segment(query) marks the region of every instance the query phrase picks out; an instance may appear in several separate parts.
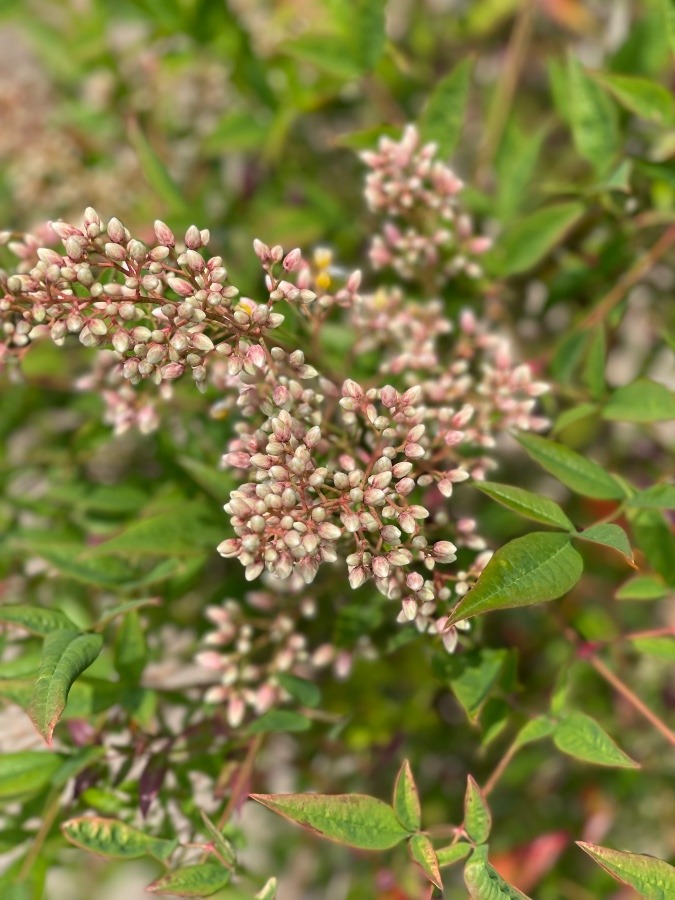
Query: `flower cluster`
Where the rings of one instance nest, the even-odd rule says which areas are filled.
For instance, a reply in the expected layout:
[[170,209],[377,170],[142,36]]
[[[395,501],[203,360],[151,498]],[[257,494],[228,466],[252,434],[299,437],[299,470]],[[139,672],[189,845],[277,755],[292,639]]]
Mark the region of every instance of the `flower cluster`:
[[227,703],[227,723],[235,729],[248,713],[258,715],[293,698],[284,685],[284,676],[308,679],[330,666],[336,678],[345,678],[349,673],[355,656],[373,654],[367,636],[362,636],[354,649],[342,648],[327,640],[312,648],[302,629],[303,621],[312,620],[316,614],[317,604],[315,599],[300,593],[304,585],[291,580],[288,593],[271,590],[250,591],[246,594],[244,603],[228,598],[220,605],[209,605],[204,613],[214,627],[204,636],[204,649],[196,655],[196,663],[215,675],[218,681],[206,690],[204,700],[209,703]]
[[[536,412],[536,398],[548,388],[513,360],[509,341],[467,310],[453,323],[439,298],[419,302],[397,286],[363,292],[361,272],[340,270],[328,250],[319,249],[310,257],[256,240],[253,245],[264,274],[265,299],[260,302],[239,295],[220,256],[206,256],[209,233],[192,225],[179,243],[167,225],[158,221],[150,245],[132,236],[117,218],[104,222],[90,207],[80,227],[53,221],[50,235],[63,243],[58,250],[31,236],[2,238],[21,261],[15,274],[0,273],[1,362],[23,355],[33,339],[48,334],[59,346],[69,338],[103,351],[79,387],[99,390],[106,404],[106,418],[119,434],[133,425],[147,433],[160,421],[152,396],[133,389],[142,381],[153,383],[169,398],[173,381],[189,370],[201,391],[210,383],[223,395],[212,415],[237,406],[240,415],[223,462],[244,478],[225,506],[234,533],[217,547],[224,558],[238,558],[249,581],[264,574],[273,590],[314,582],[322,567],[344,561],[352,590],[371,582],[382,595],[399,602],[398,622],[413,622],[419,630],[439,635],[451,651],[458,634],[445,626],[451,605],[472,585],[490,556],[472,518],[450,515],[445,504],[459,482],[483,478],[496,463],[494,451],[502,431],[540,429],[547,424]],[[377,267],[391,263],[404,278],[421,268],[434,273],[435,285],[459,269],[478,274],[470,256],[487,248],[484,239],[471,237],[471,225],[455,204],[462,183],[435,155],[434,145],[421,146],[415,128],[408,128],[400,142],[382,139],[378,152],[364,155],[370,168],[365,194],[372,209],[388,218],[370,253]],[[339,327],[352,341],[336,372],[323,359],[324,327]],[[292,304],[296,347],[274,333],[284,319],[277,304]],[[267,700],[241,690],[230,717],[236,721],[245,704],[261,710]],[[445,569],[461,551],[475,554],[459,573]],[[305,652],[289,631],[284,653]],[[408,223],[395,240],[392,222]],[[273,634],[284,632],[282,613]],[[220,624],[233,621],[230,607]]]
[[457,198],[463,187],[463,182],[445,163],[436,158],[437,147],[433,142],[420,146],[420,135],[413,125],[407,127],[401,140],[397,142],[387,137],[381,138],[377,151],[364,151],[360,156],[370,170],[366,180],[365,197],[370,209],[379,215],[385,217],[381,232],[372,239],[370,250],[370,260],[375,269],[392,267],[400,277],[409,280],[433,273],[436,285],[461,272],[472,278],[481,276],[481,269],[475,258],[489,249],[491,243],[488,238],[474,235],[471,218],[459,208]]
[[[229,372],[252,371],[265,363],[264,332],[280,326],[284,316],[271,310],[276,299],[286,296],[279,292],[264,305],[238,296],[240,291],[230,283],[221,256],[205,259],[201,251],[208,245],[209,232],[191,225],[179,247],[171,230],[159,220],[155,224],[155,245],[151,247],[133,237],[116,217],[104,224],[94,209],[88,208],[81,228],[62,222],[50,222],[51,230],[63,241],[63,251],[39,246],[31,235],[18,242],[5,232],[3,239],[22,262],[16,275],[0,274],[4,296],[0,303],[1,328],[0,365],[12,355],[21,355],[33,339],[47,334],[60,346],[69,335],[76,335],[85,347],[113,346],[122,374],[132,385],[149,378],[156,384],[178,378],[188,369],[200,390],[206,387],[208,362],[216,353],[227,358]],[[310,291],[302,291],[303,304],[314,299]],[[273,259],[283,256],[280,246],[270,250]]]

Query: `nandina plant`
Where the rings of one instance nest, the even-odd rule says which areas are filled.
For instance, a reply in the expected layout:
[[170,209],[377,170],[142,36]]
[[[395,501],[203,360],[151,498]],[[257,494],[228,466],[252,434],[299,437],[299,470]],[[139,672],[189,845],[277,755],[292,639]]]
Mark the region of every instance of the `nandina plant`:
[[[62,36],[101,34],[101,48],[74,51],[73,71],[42,86],[66,142],[90,119],[104,71],[118,105],[94,118],[89,160],[81,158],[81,213],[44,179],[37,222],[22,208],[22,180],[40,173],[35,146],[53,135],[27,132],[26,161],[8,128],[7,230],[0,235],[2,498],[0,696],[7,701],[0,740],[2,891],[13,900],[58,896],[58,883],[86,898],[102,879],[159,895],[233,898],[360,897],[675,897],[668,754],[675,745],[667,671],[675,652],[673,519],[673,254],[671,133],[675,110],[670,93],[675,26],[669,3],[637,5],[606,46],[611,22],[573,5],[517,3],[512,16],[481,2],[463,16],[371,0],[327,4],[326,20],[301,20],[286,2],[263,30],[248,5],[229,14],[182,3],[121,9],[128,28],[140,27],[157,80],[111,67],[110,58],[132,64],[104,9],[58,18]],[[220,200],[223,157],[240,173]],[[39,92],[17,62],[16,91]],[[76,117],[63,83],[84,89]],[[195,111],[180,126],[181,90]],[[120,186],[116,197],[101,189],[105,172]],[[493,81],[495,40],[506,48]],[[137,196],[123,188],[131,176],[142,179]],[[38,6],[46,24],[55,10],[44,0]],[[232,53],[232,71],[222,67],[223,45]],[[603,65],[586,67],[590,46]],[[17,134],[25,122],[9,104]]]

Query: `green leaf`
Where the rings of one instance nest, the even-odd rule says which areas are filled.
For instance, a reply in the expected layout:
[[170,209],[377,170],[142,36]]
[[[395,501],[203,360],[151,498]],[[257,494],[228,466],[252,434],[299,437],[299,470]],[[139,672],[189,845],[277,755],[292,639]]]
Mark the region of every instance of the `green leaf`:
[[666,587],[661,580],[653,576],[643,575],[637,575],[625,582],[617,591],[615,595],[617,600],[657,600],[667,596],[667,591]]
[[574,55],[570,52],[567,63],[567,79],[569,95],[568,114],[574,143],[579,154],[590,162],[598,175],[603,175],[611,166],[618,148],[618,134],[616,108],[610,97],[590,78]]
[[667,36],[671,51],[675,55],[675,4],[674,0],[660,0],[660,3],[665,32]]
[[128,124],[128,134],[129,142],[135,151],[140,168],[148,185],[165,205],[167,209],[172,215],[183,216],[190,212],[186,199],[174,181],[166,165],[152,146],[135,120],[130,120]]
[[439,867],[444,867],[449,866],[465,858],[470,852],[472,848],[468,843],[464,842],[451,844],[446,847],[438,849],[436,852]]
[[384,51],[386,43],[385,16],[385,0],[347,0],[343,6],[345,13],[343,20],[343,26],[352,56],[363,72],[371,71],[378,62]]
[[486,494],[510,509],[526,517],[544,524],[569,530],[574,530],[574,526],[559,506],[554,501],[518,487],[492,482],[474,482],[473,487]]
[[393,805],[396,815],[403,826],[409,831],[413,832],[419,830],[421,826],[421,810],[419,796],[408,759],[404,761],[398,773],[394,788]]
[[429,881],[442,891],[443,887],[437,856],[429,838],[424,834],[416,834],[411,837],[408,842],[408,850],[411,858],[422,870]]
[[556,723],[545,716],[538,716],[525,724],[520,730],[514,740],[514,745],[519,748],[546,738],[552,735],[556,727]]
[[624,421],[638,423],[644,423],[660,421],[669,421],[675,418],[675,393],[671,391],[664,385],[645,378],[641,378],[615,391],[603,408],[602,413],[603,418],[614,421]]
[[419,123],[421,137],[425,142],[432,141],[437,143],[440,157],[448,158],[453,152],[459,140],[465,116],[469,92],[471,74],[474,60],[468,57],[457,64],[452,71],[437,83],[422,112]]
[[481,748],[485,749],[494,741],[495,741],[508,725],[512,711],[511,706],[503,700],[498,697],[490,697],[481,710],[481,726],[482,730],[481,743]]
[[222,832],[209,818],[203,810],[200,810],[200,814],[205,827],[209,834],[215,849],[223,861],[228,865],[233,866],[236,862],[236,855],[233,847],[229,840],[224,836]]
[[514,222],[486,258],[487,263],[495,274],[502,276],[516,275],[529,270],[544,259],[552,249],[560,243],[567,233],[580,219],[585,211],[584,205],[576,202],[563,202],[546,206],[529,215]]
[[497,155],[495,162],[497,189],[496,206],[497,217],[503,222],[509,222],[520,212],[527,197],[527,192],[532,182],[543,141],[546,134],[547,128],[529,129],[521,129],[512,121],[506,131]]
[[44,751],[26,751],[0,754],[0,799],[10,798],[24,793],[38,791],[50,784],[56,772],[61,768],[64,760],[62,756]]
[[119,534],[97,546],[89,552],[90,557],[110,554],[135,557],[140,556],[159,556],[166,557],[199,555],[205,547],[213,547],[223,535],[216,534],[216,530],[204,524],[199,510],[192,507],[184,510],[179,514],[175,511],[145,518],[135,522]]
[[585,496],[597,499],[623,499],[625,495],[623,487],[602,467],[587,457],[581,455],[561,444],[532,434],[522,433],[516,436],[518,441],[528,454],[547,471],[572,490]]
[[464,802],[464,828],[471,841],[477,844],[482,844],[486,842],[490,833],[492,822],[491,814],[486,800],[480,788],[471,775],[468,775],[467,784]]
[[157,606],[161,605],[161,599],[157,597],[150,597],[127,601],[123,602],[108,609],[103,612],[100,619],[95,623],[94,630],[100,631],[116,618],[119,616],[123,616],[132,611],[149,606]]
[[634,888],[645,900],[671,900],[675,895],[675,869],[667,863],[653,856],[616,850],[585,842],[577,841],[577,845],[613,877],[620,882]]
[[576,534],[575,537],[583,540],[602,545],[617,551],[623,556],[630,565],[635,566],[632,548],[625,532],[619,525],[612,523],[604,523],[591,526],[583,531]]
[[599,401],[604,396],[605,388],[606,339],[604,326],[600,325],[589,335],[589,342],[582,374],[583,382],[588,388],[592,398]]
[[618,102],[626,109],[642,118],[650,120],[660,125],[672,124],[673,116],[673,99],[669,91],[660,84],[643,78],[604,72],[591,72],[594,80],[611,93]]
[[675,509],[675,484],[665,483],[660,483],[653,485],[645,490],[639,491],[634,494],[628,499],[627,504],[632,507],[666,509]]
[[284,817],[328,839],[360,849],[371,850],[383,850],[391,848],[409,836],[409,832],[400,824],[392,807],[371,796],[356,794],[328,795],[316,794],[250,794],[251,798]]
[[144,632],[138,614],[136,610],[131,610],[124,618],[119,627],[116,635],[114,656],[115,662],[115,668],[122,678],[122,680],[135,682],[139,680],[147,660],[147,649]]
[[311,726],[311,721],[305,716],[297,712],[290,710],[271,709],[265,713],[259,718],[250,724],[246,730],[248,734],[259,734],[278,731],[283,732],[303,732],[308,730]]
[[652,637],[639,637],[633,638],[631,642],[638,651],[657,658],[672,662],[675,661],[675,637],[671,636],[656,636]]
[[558,416],[553,427],[553,434],[556,434],[565,429],[580,421],[598,413],[599,410],[596,404],[590,403],[582,403],[565,411]]
[[223,472],[211,466],[187,457],[180,457],[176,460],[181,466],[203,490],[220,502],[224,503],[228,501],[232,490],[235,486],[235,482],[230,472]]
[[664,579],[667,585],[675,588],[675,538],[670,525],[661,511],[650,509],[641,509],[637,510],[629,509],[627,513],[636,543],[646,556],[649,563]]
[[59,610],[49,609],[21,604],[0,606],[0,621],[21,626],[31,633],[43,637],[54,631],[68,629],[76,630],[76,626],[68,616]]
[[153,856],[161,861],[166,861],[178,844],[177,840],[166,840],[155,838],[116,819],[85,816],[68,820],[61,824],[62,833],[69,842],[82,849],[90,851],[105,857],[123,859],[138,858],[148,855]]
[[183,897],[208,897],[227,885],[231,877],[230,872],[221,865],[209,862],[200,864],[190,865],[179,868],[159,878],[146,887],[146,892],[151,893]]
[[481,845],[475,848],[464,869],[464,879],[470,900],[531,900],[527,896],[506,882],[488,862],[486,845]]
[[499,609],[524,606],[555,599],[564,594],[576,584],[582,574],[583,564],[581,556],[572,546],[568,534],[533,532],[510,542],[499,549],[490,560],[475,585],[460,601],[451,613],[448,624]]
[[85,634],[69,629],[63,629],[49,633],[45,638],[42,657],[28,711],[39,732],[50,745],[54,729],[65,707],[71,686],[78,676],[89,667],[98,656],[102,648],[103,641],[101,635],[90,633]]
[[485,648],[473,650],[459,655],[443,655],[433,660],[434,673],[441,681],[449,686],[462,707],[471,719],[476,717],[483,703],[498,680],[508,656],[508,651]]
[[330,75],[343,80],[349,80],[357,78],[363,73],[361,66],[350,51],[351,49],[347,41],[340,35],[321,35],[308,33],[294,40],[285,41],[282,45],[283,51],[292,57],[312,64]]
[[[116,588],[133,580],[134,574],[125,561],[114,559],[98,559],[92,560],[86,556],[80,545],[50,547],[44,545],[35,549],[35,553],[41,557],[62,576],[86,584],[110,588]],[[23,541],[16,541],[21,545],[25,545]]]
[[278,674],[277,678],[278,682],[288,693],[306,707],[315,708],[321,703],[321,692],[317,685],[312,682],[286,672]]
[[563,752],[579,760],[600,765],[624,768],[639,768],[639,764],[624,753],[598,723],[588,715],[575,711],[565,716],[558,724],[553,737],[555,745]]

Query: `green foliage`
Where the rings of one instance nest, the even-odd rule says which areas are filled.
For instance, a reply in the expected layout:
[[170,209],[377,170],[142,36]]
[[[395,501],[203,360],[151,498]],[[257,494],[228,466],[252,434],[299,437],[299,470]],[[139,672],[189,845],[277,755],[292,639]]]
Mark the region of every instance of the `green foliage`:
[[163,840],[152,837],[135,828],[115,819],[92,817],[78,817],[62,823],[62,831],[67,840],[74,845],[106,857],[117,858],[139,858],[149,854],[162,861],[167,860],[177,846],[177,841]]
[[395,846],[408,836],[409,830],[400,823],[392,807],[371,796],[352,794],[341,795],[297,794],[280,794],[274,795],[252,794],[251,798],[286,818],[331,840],[364,850],[384,850]]
[[574,531],[574,525],[555,502],[518,487],[490,482],[475,483],[476,488],[501,503],[508,508],[528,518],[551,526]]
[[583,564],[580,556],[572,546],[569,535],[534,532],[510,542],[498,550],[489,562],[476,586],[462,599],[452,613],[451,623],[499,609],[529,605],[555,599],[569,591],[581,577]]
[[393,807],[400,822],[408,831],[418,831],[421,826],[421,810],[419,796],[409,762],[405,760],[397,776],[394,789]]
[[28,711],[40,734],[51,744],[54,729],[65,707],[70,689],[76,678],[92,664],[101,651],[103,644],[102,636],[95,634],[85,634],[69,629],[60,629],[51,632],[45,637],[42,656],[38,670]]
[[501,898],[508,898],[508,900],[528,900],[527,896],[507,883],[498,873],[488,861],[486,844],[475,848],[469,860],[464,869],[464,879],[470,900],[501,900]]
[[420,132],[425,140],[437,142],[442,157],[449,157],[459,141],[466,112],[472,68],[472,59],[466,59],[459,63],[451,72],[438,82],[430,96],[421,114],[420,121]]
[[580,760],[601,765],[635,768],[639,765],[625,754],[606,733],[597,722],[585,714],[575,711],[564,716],[556,727],[553,736],[554,743],[560,750]]
[[217,863],[202,863],[178,868],[151,883],[146,889],[150,893],[154,894],[184,897],[209,897],[227,885],[230,880],[230,873]]
[[613,877],[622,883],[634,888],[642,897],[657,900],[665,900],[675,892],[675,869],[663,861],[647,855],[615,850],[597,845],[579,841],[577,845]]
[[492,824],[490,811],[485,798],[475,780],[469,775],[464,804],[464,827],[470,840],[477,844],[483,844],[487,842]]

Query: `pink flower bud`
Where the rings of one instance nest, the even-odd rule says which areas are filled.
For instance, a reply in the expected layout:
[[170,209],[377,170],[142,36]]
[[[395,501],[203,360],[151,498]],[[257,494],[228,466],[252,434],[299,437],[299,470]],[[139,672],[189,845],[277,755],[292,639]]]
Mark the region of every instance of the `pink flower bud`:
[[214,345],[211,339],[205,333],[197,333],[190,335],[190,345],[195,349],[204,352],[209,352],[214,349]]
[[438,561],[444,563],[449,563],[455,561],[457,557],[456,552],[457,549],[455,545],[448,541],[439,541],[434,544],[432,550],[433,557]]
[[154,224],[155,235],[159,244],[168,248],[173,248],[175,245],[175,238],[173,233],[169,227],[165,223],[160,220],[156,220]]
[[417,459],[421,458],[425,455],[425,451],[423,447],[415,442],[406,444],[404,451],[405,455],[410,459]]
[[283,262],[283,268],[288,272],[295,270],[301,261],[302,259],[302,253],[300,248],[295,248],[285,255]]
[[408,621],[414,621],[417,615],[418,606],[414,598],[410,597],[406,597],[402,602],[402,610],[405,617]]
[[334,541],[338,540],[341,536],[342,533],[339,527],[328,522],[322,522],[319,526],[317,530],[320,537],[325,540]]
[[349,397],[353,399],[360,399],[363,395],[363,389],[354,381],[350,379],[346,379],[343,384],[342,388],[343,396]]
[[172,362],[162,367],[161,372],[162,378],[165,380],[173,380],[181,376],[184,372],[184,366],[177,362]]
[[385,556],[376,556],[372,561],[371,565],[374,575],[379,578],[385,578],[389,575],[390,569],[390,565]]
[[346,283],[346,289],[351,293],[356,292],[361,284],[362,274],[360,270],[356,270],[351,273]]
[[174,277],[168,279],[169,287],[182,297],[187,297],[192,296],[195,292],[193,286],[183,279]]
[[111,241],[117,244],[122,244],[126,239],[126,231],[121,221],[115,217],[112,217],[108,223],[107,228],[107,233]]
[[247,360],[251,362],[256,368],[262,368],[265,366],[266,360],[265,352],[262,346],[255,344],[250,347],[247,352],[246,355]]
[[381,391],[381,400],[383,405],[387,408],[393,408],[399,400],[399,395],[397,390],[392,385],[385,385]]
[[188,249],[195,251],[199,249],[202,243],[200,232],[196,225],[191,225],[187,230],[185,236],[185,244]]

